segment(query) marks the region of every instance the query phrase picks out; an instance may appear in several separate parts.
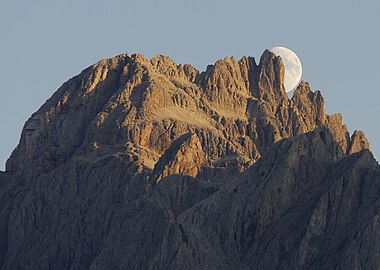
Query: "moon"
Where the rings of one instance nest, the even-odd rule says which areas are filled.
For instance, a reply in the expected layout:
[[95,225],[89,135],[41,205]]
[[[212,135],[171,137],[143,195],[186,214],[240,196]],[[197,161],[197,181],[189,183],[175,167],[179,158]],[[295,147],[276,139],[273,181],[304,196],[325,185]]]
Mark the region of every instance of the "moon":
[[295,89],[298,85],[302,77],[302,65],[300,60],[298,56],[291,50],[285,47],[275,47],[270,50],[274,53],[274,54],[281,57],[285,68],[285,74],[284,85],[286,92],[289,92]]

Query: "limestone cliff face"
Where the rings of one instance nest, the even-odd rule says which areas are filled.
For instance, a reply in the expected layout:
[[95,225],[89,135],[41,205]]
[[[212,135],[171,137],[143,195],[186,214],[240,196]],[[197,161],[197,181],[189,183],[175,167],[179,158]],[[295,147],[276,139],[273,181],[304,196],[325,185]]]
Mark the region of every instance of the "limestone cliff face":
[[184,135],[183,135],[175,141],[172,144],[165,152],[160,159],[156,164],[152,173],[152,180],[155,182],[159,182],[163,178],[173,174],[182,175],[188,175],[196,178],[200,171],[203,164],[205,163],[206,159],[202,149],[201,143],[197,135],[189,133]]
[[[159,55],[149,60],[139,54],[125,54],[98,62],[65,83],[25,124],[19,144],[7,162],[6,172],[0,174],[0,269],[266,269],[271,268],[310,269],[370,267],[380,265],[376,251],[379,247],[376,218],[379,213],[377,209],[379,168],[368,150],[369,144],[363,132],[355,131],[351,137],[339,114],[327,115],[321,91],[313,91],[308,83],[301,82],[290,100],[284,89],[284,67],[281,59],[266,49],[258,63],[251,57],[221,59],[201,73],[191,65],[178,65],[168,57]],[[364,249],[362,243],[369,243]]]
[[[158,56],[149,61],[142,55],[120,55],[114,58],[101,61],[65,83],[26,123],[18,146],[7,163],[7,171],[16,171],[25,170],[34,175],[49,172],[75,157],[86,155],[102,156],[117,151],[124,152],[128,151],[126,144],[131,144],[144,154],[147,167],[152,168],[164,151],[169,148],[176,139],[189,132],[196,133],[199,138],[209,163],[218,164],[225,158],[242,157],[237,159],[242,170],[253,163],[276,141],[313,130],[319,126],[328,126],[333,132],[345,151],[352,151],[348,149],[352,143],[341,118],[326,115],[323,97],[319,91],[313,92],[307,83],[302,82],[295,92],[293,97],[290,101],[283,87],[284,69],[281,59],[268,50],[263,53],[258,66],[253,58],[244,57],[239,61],[233,58],[226,58],[207,68],[205,72],[200,73],[190,65],[177,65],[168,57]],[[355,143],[355,152],[368,147],[367,143]],[[365,141],[364,133],[359,140]]]

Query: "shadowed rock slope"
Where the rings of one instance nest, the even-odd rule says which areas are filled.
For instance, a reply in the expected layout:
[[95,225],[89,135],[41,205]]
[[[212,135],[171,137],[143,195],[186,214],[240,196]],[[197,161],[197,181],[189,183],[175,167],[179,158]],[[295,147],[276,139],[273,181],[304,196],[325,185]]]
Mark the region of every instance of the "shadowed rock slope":
[[284,69],[281,58],[266,50],[257,64],[252,57],[244,57],[238,61],[232,57],[220,60],[202,72],[189,65],[177,65],[170,58],[159,55],[150,60],[141,55],[121,55],[98,62],[64,84],[25,124],[19,144],[7,162],[5,172],[0,172],[0,269],[320,269],[377,269],[380,265],[380,229],[378,220],[380,191],[380,169],[369,151],[369,144],[363,132],[357,130],[350,136],[340,114],[326,115],[322,93],[312,91],[308,83],[301,82],[290,100],[283,87]]

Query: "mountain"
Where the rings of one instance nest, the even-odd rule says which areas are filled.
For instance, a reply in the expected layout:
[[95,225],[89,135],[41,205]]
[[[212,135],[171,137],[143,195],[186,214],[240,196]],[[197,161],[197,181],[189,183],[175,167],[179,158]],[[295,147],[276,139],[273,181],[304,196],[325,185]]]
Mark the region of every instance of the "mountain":
[[251,57],[221,59],[201,73],[191,65],[177,65],[168,57],[159,55],[150,60],[139,54],[125,54],[98,62],[63,84],[25,124],[19,144],[13,152],[0,176],[0,269],[377,269],[380,265],[380,224],[378,220],[380,191],[380,168],[369,150],[369,144],[363,132],[357,130],[350,136],[340,114],[327,115],[321,91],[313,91],[308,83],[302,81],[290,100],[284,89],[284,67],[281,59],[266,49],[258,63]]

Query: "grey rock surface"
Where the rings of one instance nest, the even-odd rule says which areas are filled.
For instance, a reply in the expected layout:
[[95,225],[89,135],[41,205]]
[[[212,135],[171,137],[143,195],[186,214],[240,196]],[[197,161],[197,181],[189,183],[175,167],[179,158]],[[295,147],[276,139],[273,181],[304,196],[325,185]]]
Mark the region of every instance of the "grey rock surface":
[[281,59],[266,49],[258,63],[251,57],[221,59],[201,73],[190,65],[177,65],[168,57],[160,55],[149,60],[140,54],[118,56],[98,62],[67,82],[26,122],[18,145],[7,162],[6,172],[0,172],[0,269],[379,269],[379,225],[380,169],[369,150],[369,144],[363,132],[355,131],[351,137],[339,114],[327,115],[321,91],[313,91],[308,83],[301,82],[290,100],[284,89],[284,68]]

